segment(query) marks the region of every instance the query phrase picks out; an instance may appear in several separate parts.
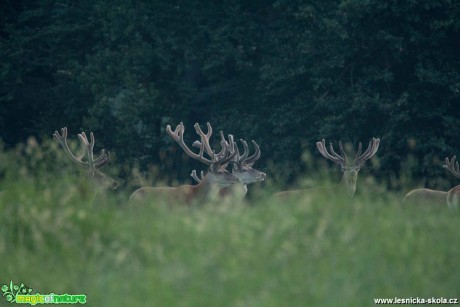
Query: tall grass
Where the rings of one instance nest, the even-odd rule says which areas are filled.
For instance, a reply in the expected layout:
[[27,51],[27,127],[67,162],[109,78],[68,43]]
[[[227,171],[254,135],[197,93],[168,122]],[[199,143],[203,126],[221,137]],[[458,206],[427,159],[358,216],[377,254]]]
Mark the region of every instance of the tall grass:
[[318,194],[312,201],[277,203],[270,201],[268,193],[262,193],[250,203],[207,204],[197,207],[169,206],[152,201],[144,205],[131,206],[126,201],[129,195],[122,191],[97,191],[83,178],[68,171],[57,170],[38,166],[46,163],[43,158],[32,163],[33,152],[19,151],[2,153],[2,175],[0,202],[0,283],[23,282],[33,289],[35,293],[86,294],[89,306],[364,306],[373,305],[373,297],[458,297],[460,246],[458,237],[459,213],[445,208],[400,207],[400,196],[372,183],[363,182],[358,188],[360,192],[353,200]]

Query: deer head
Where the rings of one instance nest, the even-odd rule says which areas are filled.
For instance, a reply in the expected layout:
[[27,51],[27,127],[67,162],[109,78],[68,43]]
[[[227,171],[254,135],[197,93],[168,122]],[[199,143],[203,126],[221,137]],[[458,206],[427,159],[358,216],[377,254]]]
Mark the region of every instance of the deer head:
[[[195,130],[200,137],[200,141],[193,145],[195,147],[199,147],[199,153],[194,153],[185,143],[183,137],[185,129],[182,122],[181,122],[173,132],[170,125],[167,126],[166,131],[179,145],[187,155],[207,165],[208,165],[208,172],[201,181],[200,184],[207,183],[214,184],[221,188],[226,187],[238,181],[238,179],[231,173],[226,170],[227,165],[234,157],[236,153],[233,143],[228,146],[225,142],[221,142],[221,148],[220,152],[216,154],[214,150],[212,150],[209,141],[212,134],[212,126],[207,122],[208,132],[204,133],[197,122],[194,126]],[[210,156],[210,160],[204,156],[205,151]]]
[[321,142],[317,142],[316,145],[318,149],[322,156],[340,165],[343,173],[343,177],[342,181],[350,193],[354,195],[356,188],[356,184],[358,173],[361,168],[367,160],[373,157],[376,153],[379,147],[380,139],[373,138],[369,143],[367,150],[361,155],[362,148],[362,144],[360,141],[358,146],[358,150],[353,161],[349,160],[345,152],[341,140],[339,143],[340,155],[334,151],[332,143],[330,143],[330,152],[327,151],[324,138]]
[[[232,160],[231,158],[230,164],[232,168],[232,174],[239,179],[241,183],[245,185],[265,180],[266,174],[257,170],[252,168],[253,164],[259,159],[261,155],[259,146],[253,139],[252,142],[255,148],[255,153],[249,157],[249,150],[248,145],[246,141],[242,139],[239,140],[243,145],[244,150],[242,155],[239,151],[238,146],[234,141],[233,135],[228,135],[228,140],[227,142],[222,131],[220,131],[221,143],[226,145],[229,150],[232,150],[233,146],[236,153]],[[194,147],[198,147],[201,146],[201,142],[196,140],[193,144]],[[197,181],[198,176],[192,172],[191,177]]]
[[[248,184],[265,180],[266,174],[257,170],[252,168],[255,162],[260,158],[261,154],[260,149],[257,143],[253,139],[252,142],[255,148],[255,153],[249,157],[249,149],[248,145],[246,141],[242,139],[239,139],[243,146],[243,154],[240,154],[237,144],[235,143],[236,154],[231,163],[232,168],[232,172],[243,184]],[[233,135],[228,135],[229,141],[230,142],[226,142],[227,146],[231,143],[233,143]],[[223,133],[221,131],[221,139],[225,141]]]

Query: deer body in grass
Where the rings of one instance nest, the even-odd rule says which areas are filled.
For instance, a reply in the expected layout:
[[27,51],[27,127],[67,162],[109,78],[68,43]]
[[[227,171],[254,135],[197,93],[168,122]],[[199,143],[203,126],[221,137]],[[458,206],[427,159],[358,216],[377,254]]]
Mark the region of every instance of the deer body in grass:
[[[236,154],[233,145],[228,146],[223,142],[221,142],[221,149],[219,153],[215,153],[209,144],[210,138],[212,134],[212,126],[208,123],[208,132],[205,134],[201,129],[198,123],[193,126],[200,137],[199,148],[199,153],[193,152],[185,143],[183,138],[185,129],[183,123],[180,123],[173,132],[170,125],[166,126],[166,131],[171,138],[181,147],[188,156],[208,166],[208,172],[197,185],[183,185],[176,187],[143,187],[136,190],[130,197],[130,202],[145,202],[151,200],[160,200],[172,203],[191,204],[195,202],[204,202],[215,197],[220,189],[231,185],[239,181],[232,173],[226,170],[228,163]],[[203,156],[206,152],[210,158]]]
[[[459,204],[460,196],[460,184],[447,191],[434,190],[425,188],[417,189],[411,191],[406,194],[403,200],[403,204],[425,205],[444,206],[451,208],[458,208]],[[456,156],[454,156],[450,159],[445,157],[445,163],[443,167],[451,172],[455,177],[460,178],[460,169],[458,161],[456,161]]]
[[327,159],[332,161],[340,166],[343,174],[340,184],[332,187],[312,188],[278,192],[273,195],[273,198],[280,199],[295,197],[301,198],[309,196],[313,193],[321,191],[335,194],[339,192],[352,197],[355,193],[358,174],[361,168],[364,166],[365,162],[374,156],[378,150],[380,139],[373,138],[369,143],[367,150],[361,154],[362,150],[362,145],[360,141],[357,153],[351,162],[345,152],[341,140],[339,143],[340,155],[333,148],[332,142],[331,144],[330,142],[329,151],[327,150],[324,139],[320,142],[315,143],[320,154]]

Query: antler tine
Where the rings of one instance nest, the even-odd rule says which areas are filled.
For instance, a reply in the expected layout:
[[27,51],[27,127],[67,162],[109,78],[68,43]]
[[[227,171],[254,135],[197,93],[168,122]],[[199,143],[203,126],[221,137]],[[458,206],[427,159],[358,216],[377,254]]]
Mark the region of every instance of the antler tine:
[[[221,129],[221,131],[219,131],[220,139],[220,143],[221,145],[225,144],[226,150],[231,150],[230,148],[230,144],[225,138],[224,134]],[[223,157],[223,146],[221,150],[217,155],[217,157],[218,159]],[[230,143],[231,142],[233,142],[233,137],[232,135],[228,135]],[[227,154],[227,151],[225,151],[225,154]],[[231,141],[230,139],[231,137]]]
[[198,177],[196,173],[196,170],[192,170],[191,175],[190,175],[196,182],[200,183],[201,181]]
[[108,152],[107,154],[104,148],[103,150],[102,148],[101,153],[95,160],[94,158],[94,164],[97,165],[101,163],[101,161],[102,161],[109,158],[108,156]]
[[211,156],[212,158],[212,163],[217,164],[215,163],[219,163],[219,161],[228,155],[229,146],[227,142],[226,141],[222,141],[220,142],[221,146],[221,150],[217,155],[213,149]]
[[196,131],[200,136],[201,140],[201,142],[194,142],[194,146],[196,146],[200,143],[204,144],[204,147],[208,155],[211,156],[213,162],[211,163],[220,163],[219,161],[224,157],[227,155],[229,150],[233,150],[223,136],[223,132],[221,135],[221,150],[219,153],[215,154],[214,149],[213,151],[209,143],[213,131],[211,126],[209,122],[207,122],[208,132],[205,134],[201,129],[201,128],[197,122],[194,126]]
[[243,145],[244,152],[243,153],[243,154],[238,160],[239,163],[244,163],[246,160],[249,154],[249,147],[247,143],[244,139],[240,139],[240,141]]
[[[192,147],[201,148],[201,147],[203,143],[200,141],[197,140],[193,142]],[[212,160],[214,154],[215,155],[216,155],[214,151],[215,150],[212,150],[209,155],[210,155]],[[221,148],[221,152],[218,153],[220,154],[217,154],[217,156],[222,155],[223,152]]]
[[87,162],[89,165],[93,170],[101,168],[104,165],[109,161],[109,157],[108,153],[106,153],[104,149],[101,150],[101,154],[96,158],[94,158],[94,154],[95,138],[93,132],[90,132],[90,140],[89,142],[85,132],[81,132],[83,133],[78,134],[78,137],[82,143],[85,147],[86,153],[88,157],[88,162]]
[[368,147],[365,152],[364,152],[362,156],[366,156],[367,155],[371,152],[372,148],[373,140],[372,140],[368,142],[370,143],[369,144]]
[[[223,147],[224,143],[227,149],[226,155],[230,155],[231,156],[229,160],[222,162],[218,162],[223,164],[227,162],[232,159],[235,161],[239,161],[240,154],[239,151],[237,144],[234,140],[234,139],[233,135],[229,134],[228,137],[228,143],[226,140],[222,131],[220,131],[221,140],[221,144]],[[225,155],[219,153],[217,156],[218,156],[218,160],[225,158]]]
[[[344,160],[344,162],[347,166],[348,163],[348,159],[343,147],[342,141],[340,139],[339,144],[339,149],[340,151],[342,156],[341,156]],[[333,147],[331,142],[330,144],[330,148],[332,153],[338,156],[339,156],[339,155],[334,152]]]
[[95,168],[98,169],[100,168],[108,162],[110,157],[109,158],[109,154],[104,151],[106,150],[102,150],[103,153],[94,161]]
[[166,130],[166,131],[170,137],[174,139],[177,142],[179,142],[180,138],[179,133],[182,129],[183,131],[183,124],[182,122],[178,125],[177,125],[175,130],[173,132],[170,125],[167,125]]
[[357,165],[360,164],[362,164],[367,160],[374,156],[378,150],[380,139],[378,138],[373,138],[369,143],[369,145],[367,149],[361,156],[357,158]]
[[198,123],[195,123],[194,127],[198,135],[200,135],[201,141],[201,143],[204,143],[204,147],[208,155],[212,156],[213,151],[209,143],[209,140],[211,136],[213,131],[211,126],[209,122],[207,122],[207,124],[208,132],[205,134]]
[[200,173],[201,178],[198,177],[196,171],[197,170],[193,170],[191,173],[191,177],[196,181],[199,183],[204,179],[204,173],[202,170]]
[[89,147],[91,156],[90,154],[90,157],[92,162],[94,162],[94,154],[95,138],[93,132],[90,132],[90,145]]
[[[227,142],[223,133],[223,131],[221,131],[219,132],[221,139],[221,145],[222,149],[221,150],[217,155],[217,160],[221,159],[222,158],[227,154],[229,150],[232,151],[233,149],[231,147],[233,143],[233,136],[231,135],[229,135],[229,141],[231,142]],[[225,151],[224,148],[224,146],[225,147]],[[225,143],[225,146],[224,145]]]
[[333,155],[330,154],[327,150],[325,144],[325,139],[322,139],[322,141],[316,143],[317,147],[317,148],[319,151],[323,156],[324,157],[334,162],[343,166],[344,164],[344,159],[337,154],[332,148],[332,143],[330,146],[332,150],[331,151]]
[[226,145],[228,145],[228,150],[231,155],[234,151],[235,153],[236,154],[232,157],[236,157],[237,151],[236,153],[237,145],[234,141],[234,139],[233,135],[229,134],[228,136],[229,142],[226,142]]
[[255,148],[255,153],[244,161],[246,162],[244,163],[252,165],[253,164],[260,158],[261,154],[260,149],[257,143],[253,140],[252,141],[252,142]]
[[201,146],[201,142],[197,140],[192,143],[192,147],[195,147],[200,148]]
[[362,144],[360,141],[358,145],[358,150],[355,156],[355,158],[353,162],[354,165],[355,163],[355,166],[358,160],[358,158],[361,154],[362,148]]
[[173,132],[171,129],[171,126],[167,124],[166,131],[170,137],[174,139],[185,152],[186,154],[195,159],[199,161],[208,165],[212,165],[212,161],[211,161],[207,159],[203,156],[205,148],[204,149],[205,145],[203,141],[200,144],[200,150],[199,154],[194,153],[193,151],[189,149],[187,145],[185,143],[183,137],[185,129],[183,123],[181,122],[176,128]]
[[[93,167],[98,168],[102,167],[105,164],[109,161],[109,156],[107,152],[106,154],[105,149],[101,149],[101,153],[98,158],[94,158],[94,154],[95,138],[93,132],[90,132],[90,137],[89,148],[90,152],[88,154],[90,161],[90,165],[92,162]],[[82,134],[85,135],[85,139],[87,137],[86,136],[83,132]]]
[[92,169],[93,167],[94,169],[94,159],[93,155],[94,143],[94,136],[92,132],[90,132],[90,135],[91,141],[88,141],[88,139],[84,131],[83,133],[78,134],[78,137],[83,144],[84,144],[88,158],[88,163]]
[[224,151],[224,147],[225,149],[225,154],[220,155],[216,155],[216,160],[214,163],[218,164],[221,166],[223,166],[233,159],[234,159],[237,153],[235,149],[235,144],[233,140],[233,136],[229,134],[229,139],[230,143],[227,151],[227,144],[229,144],[225,141],[221,141],[221,145]]
[[449,170],[452,174],[458,178],[460,178],[460,167],[458,161],[456,161],[456,156],[453,156],[451,160],[449,162],[449,158],[446,157],[445,160],[445,165],[443,165],[443,167]]
[[[247,156],[247,144],[243,155],[244,156],[241,156],[239,150],[238,145],[234,140],[234,139],[233,135],[229,134],[228,137],[229,142],[227,142],[222,131],[220,131],[221,139],[221,143],[224,142],[227,147],[228,151],[228,154],[232,156],[231,157],[227,162],[232,159],[236,162],[240,162],[241,164],[241,160]],[[223,158],[223,156],[219,155],[220,158]]]
[[65,127],[63,128],[61,128],[61,133],[60,135],[58,131],[55,131],[53,134],[53,139],[63,146],[65,150],[66,139],[67,137],[67,128]]
[[67,127],[63,127],[65,128],[61,128],[61,136],[58,131],[55,131],[53,134],[53,138],[62,145],[65,141],[67,137]]
[[64,150],[68,155],[71,159],[78,163],[85,165],[88,165],[88,163],[81,160],[85,156],[86,149],[84,150],[82,154],[78,156],[78,157],[73,154],[69,147],[67,143],[67,138],[68,132],[67,127],[63,127],[65,128],[61,128],[61,134],[57,131],[56,130],[53,134],[53,138],[59,143],[60,143]]
[[219,131],[219,134],[221,138],[221,141],[225,141],[227,145],[229,143],[227,142],[226,141],[223,131],[221,131],[223,130]]

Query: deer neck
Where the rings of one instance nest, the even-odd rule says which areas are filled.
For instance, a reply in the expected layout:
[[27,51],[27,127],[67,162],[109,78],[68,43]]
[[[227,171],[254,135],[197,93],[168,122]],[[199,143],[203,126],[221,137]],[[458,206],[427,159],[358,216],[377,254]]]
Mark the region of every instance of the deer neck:
[[247,185],[240,182],[241,183],[236,183],[230,186],[222,188],[219,192],[219,196],[222,198],[232,197],[232,199],[237,200],[243,200],[247,192]]
[[248,189],[246,184],[242,182],[241,182],[233,184],[231,187],[228,187],[233,190],[233,194],[238,198],[241,200],[244,198],[247,193]]
[[340,183],[346,193],[353,197],[355,193],[356,189],[357,174],[354,175],[349,173],[350,172],[344,172],[343,177],[342,175],[341,183]]
[[217,184],[212,182],[207,178],[204,178],[201,182],[193,186],[193,188],[195,196],[202,198],[212,197],[213,194],[217,194],[217,193],[219,189]]

